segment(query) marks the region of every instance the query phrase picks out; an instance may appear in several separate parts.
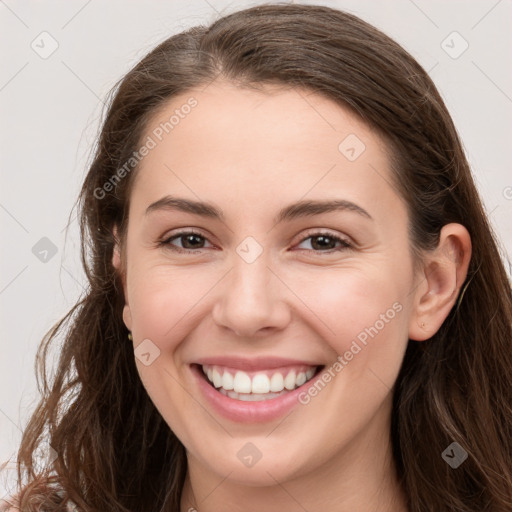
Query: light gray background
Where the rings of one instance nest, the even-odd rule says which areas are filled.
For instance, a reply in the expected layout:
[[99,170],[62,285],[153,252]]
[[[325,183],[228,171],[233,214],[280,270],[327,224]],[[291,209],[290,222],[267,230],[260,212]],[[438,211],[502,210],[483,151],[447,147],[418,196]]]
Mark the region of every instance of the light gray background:
[[[95,138],[107,91],[151,48],[174,33],[198,24],[208,24],[221,15],[264,2],[211,0],[169,1],[28,1],[0,0],[0,104],[1,148],[0,231],[1,241],[0,305],[0,463],[13,457],[21,432],[37,399],[34,365],[35,352],[43,335],[73,305],[83,288],[84,278],[79,262],[77,227],[73,216],[65,239],[68,217],[77,196]],[[428,70],[446,102],[464,143],[490,218],[508,254],[512,254],[512,190],[511,153],[512,99],[511,32],[512,4],[510,0],[448,0],[339,1],[310,2],[341,8],[360,16],[396,39]],[[34,246],[44,236],[56,245],[57,253],[44,262],[31,251]],[[51,49],[51,37],[39,35],[46,30],[58,44],[57,50],[44,60],[30,45],[42,52]],[[10,486],[4,472],[0,488],[0,500]],[[464,39],[469,46],[458,58],[452,58],[465,47]]]

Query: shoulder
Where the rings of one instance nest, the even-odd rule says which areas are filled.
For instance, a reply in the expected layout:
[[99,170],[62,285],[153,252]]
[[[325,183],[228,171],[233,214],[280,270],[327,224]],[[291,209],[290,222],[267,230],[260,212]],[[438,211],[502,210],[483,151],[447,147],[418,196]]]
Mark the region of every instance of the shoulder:
[[19,512],[19,507],[18,509],[16,505],[15,507],[16,501],[14,498],[12,498],[8,500],[1,500],[0,503],[0,512]]
[[[0,512],[20,512],[19,503],[19,496],[16,495],[11,497],[0,499]],[[69,499],[66,503],[66,510],[69,512],[77,512],[78,510],[77,506]],[[37,506],[36,510],[38,511],[41,509]]]
[[[11,497],[7,499],[0,500],[0,512],[20,512],[19,503],[17,497]],[[66,504],[68,512],[77,512],[78,509],[74,503],[69,500]],[[36,509],[39,510],[39,508]]]

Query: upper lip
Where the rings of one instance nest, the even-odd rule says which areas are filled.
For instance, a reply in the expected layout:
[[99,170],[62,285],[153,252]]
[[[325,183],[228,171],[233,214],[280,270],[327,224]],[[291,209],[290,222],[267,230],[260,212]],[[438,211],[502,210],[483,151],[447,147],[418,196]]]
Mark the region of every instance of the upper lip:
[[237,369],[244,371],[255,371],[272,369],[290,366],[304,365],[307,366],[321,366],[321,363],[303,360],[267,356],[261,357],[254,357],[250,358],[238,356],[214,356],[197,359],[194,363],[201,365],[214,365],[227,367]]

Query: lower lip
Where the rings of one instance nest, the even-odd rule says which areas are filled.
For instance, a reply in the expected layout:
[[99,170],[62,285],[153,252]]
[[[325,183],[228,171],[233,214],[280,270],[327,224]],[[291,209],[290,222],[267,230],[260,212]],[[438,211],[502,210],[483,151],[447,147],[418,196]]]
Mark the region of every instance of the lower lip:
[[193,364],[191,369],[197,381],[201,391],[216,412],[228,419],[235,422],[242,423],[260,423],[274,420],[284,415],[300,404],[298,398],[301,392],[310,387],[319,374],[296,389],[273,399],[258,401],[247,402],[230,398],[222,394],[213,387],[204,377],[200,366]]

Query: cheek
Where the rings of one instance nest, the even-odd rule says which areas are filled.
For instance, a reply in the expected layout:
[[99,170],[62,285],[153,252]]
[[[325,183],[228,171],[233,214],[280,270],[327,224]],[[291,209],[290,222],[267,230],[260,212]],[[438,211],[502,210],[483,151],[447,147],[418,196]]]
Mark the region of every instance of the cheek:
[[201,272],[200,270],[179,268],[172,270],[163,265],[150,268],[139,268],[133,272],[133,279],[129,286],[131,316],[132,316],[134,339],[148,338],[155,341],[161,350],[167,352],[172,351],[187,334],[191,322],[201,309],[201,303],[219,279],[210,271]]
[[402,278],[391,278],[394,274],[390,268],[387,272],[372,272],[372,268],[367,268],[365,272],[345,269],[341,271],[318,275],[314,282],[302,281],[301,296],[306,304],[311,304],[318,318],[316,330],[320,330],[324,339],[339,356],[338,360],[351,376],[352,380],[363,377],[368,367],[385,366],[390,379],[399,367],[407,341],[408,315],[406,272],[401,273]]
[[180,439],[188,440],[189,430],[182,411],[190,411],[191,405],[189,396],[178,383],[184,380],[183,369],[180,363],[180,344],[190,333],[191,326],[190,322],[195,312],[195,306],[211,285],[199,276],[181,269],[171,271],[163,266],[150,267],[146,265],[134,266],[129,289],[130,306],[132,321],[132,330],[135,350],[149,339],[156,346],[157,356],[148,366],[137,361],[137,370],[145,389],[156,407]]
[[[323,269],[319,272],[301,272],[284,270],[280,273],[290,285],[297,297],[284,290],[282,298],[293,309],[304,312],[299,319],[312,318],[316,328],[340,355],[349,349],[354,338],[363,344],[378,334],[385,334],[407,324],[405,317],[405,282],[392,278],[392,268],[384,271],[375,268],[357,269],[344,268],[339,270]],[[134,333],[137,339],[146,338],[154,339],[165,345],[160,348],[169,349],[180,340],[180,335],[186,336],[185,327],[194,322],[194,318],[202,313],[208,301],[208,295],[221,280],[223,272],[215,272],[211,269],[188,268],[176,268],[171,271],[163,265],[132,272],[133,278],[129,288],[131,313]]]

